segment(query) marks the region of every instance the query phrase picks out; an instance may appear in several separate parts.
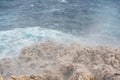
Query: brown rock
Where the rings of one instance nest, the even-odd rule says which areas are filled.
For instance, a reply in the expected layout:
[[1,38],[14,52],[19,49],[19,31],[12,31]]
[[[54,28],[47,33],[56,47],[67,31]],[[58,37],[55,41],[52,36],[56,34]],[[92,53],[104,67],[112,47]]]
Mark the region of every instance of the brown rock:
[[11,76],[10,80],[46,80],[43,76],[39,76],[32,75],[28,76],[23,76],[17,77]]
[[76,70],[74,72],[71,78],[69,79],[72,80],[95,80],[93,75],[88,69],[88,68],[81,64],[82,65],[77,64],[76,66]]
[[44,71],[44,76],[46,79],[47,80],[63,80],[59,73],[50,69],[51,70],[48,69]]
[[17,80],[17,77],[13,76],[11,76],[10,80]]
[[70,80],[94,80],[94,79],[93,75],[89,72],[86,72],[76,71],[73,75]]
[[0,80],[3,80],[2,76],[0,76]]
[[120,73],[108,73],[106,74],[105,75],[103,80],[120,80]]
[[59,71],[65,76],[69,76],[73,73],[74,69],[75,69],[73,64],[71,63],[63,63],[65,64],[61,64],[59,68]]

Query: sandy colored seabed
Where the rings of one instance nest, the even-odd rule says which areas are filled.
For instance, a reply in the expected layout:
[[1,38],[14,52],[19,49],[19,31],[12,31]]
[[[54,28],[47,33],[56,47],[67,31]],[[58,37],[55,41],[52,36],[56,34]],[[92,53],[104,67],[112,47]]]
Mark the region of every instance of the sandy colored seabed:
[[[71,45],[56,43],[58,42],[46,41],[48,42],[41,43],[27,47],[23,48],[23,49],[20,55],[16,57],[12,58],[5,58],[1,60],[0,61],[0,73],[1,75],[4,79],[5,80],[9,78],[9,80],[120,80],[120,49],[116,49],[108,47],[102,46],[92,47],[79,45],[77,44],[69,44]],[[0,78],[0,80],[2,80],[2,78]]]

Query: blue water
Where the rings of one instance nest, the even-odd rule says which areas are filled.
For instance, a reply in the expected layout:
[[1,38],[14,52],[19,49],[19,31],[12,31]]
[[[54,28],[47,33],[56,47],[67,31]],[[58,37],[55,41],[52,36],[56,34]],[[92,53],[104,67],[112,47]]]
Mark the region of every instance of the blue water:
[[52,40],[50,39],[66,42],[76,41],[81,43],[95,45],[93,44],[100,45],[108,45],[118,47],[120,47],[120,0],[0,0],[0,52],[1,56],[4,56],[15,55],[20,52],[21,48],[24,46],[26,46],[36,42],[38,42],[46,40]]

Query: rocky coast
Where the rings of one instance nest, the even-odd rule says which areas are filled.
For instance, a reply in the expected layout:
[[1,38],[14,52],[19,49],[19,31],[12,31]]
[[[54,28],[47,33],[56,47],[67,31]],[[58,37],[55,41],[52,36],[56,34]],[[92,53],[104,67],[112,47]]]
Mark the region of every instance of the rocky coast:
[[41,43],[29,46],[30,47],[24,47],[19,55],[15,57],[11,58],[5,58],[0,60],[0,73],[1,75],[0,80],[44,80],[120,80],[120,49],[118,48],[113,48],[106,46],[85,46],[78,44],[75,43],[71,44],[65,44],[52,41],[47,41],[42,43]]

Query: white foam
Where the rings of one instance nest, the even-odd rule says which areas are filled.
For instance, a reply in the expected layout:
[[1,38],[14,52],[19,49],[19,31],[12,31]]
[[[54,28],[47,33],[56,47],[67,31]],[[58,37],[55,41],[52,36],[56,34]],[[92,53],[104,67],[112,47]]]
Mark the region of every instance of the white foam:
[[54,30],[36,27],[30,27],[28,28],[17,28],[12,30],[6,31],[1,31],[0,34],[0,58],[13,56],[19,54],[22,48],[25,46],[31,45],[31,44],[47,40],[55,40],[63,42],[67,42],[67,43],[75,40],[75,38],[73,38],[73,36],[57,31]]
[[104,41],[103,37],[102,39],[99,39],[99,36],[95,37],[97,36],[82,37],[84,36],[78,37],[76,37],[69,34],[65,34],[65,33],[50,29],[43,28],[37,27],[30,27],[28,28],[17,28],[12,30],[6,31],[0,31],[0,58],[15,56],[20,53],[21,49],[26,46],[28,46],[32,44],[48,40],[50,40],[66,43],[79,43],[83,45],[87,45],[94,46],[103,44],[105,44],[101,42],[105,42]]
[[68,3],[67,2],[66,0],[60,0],[60,2]]

